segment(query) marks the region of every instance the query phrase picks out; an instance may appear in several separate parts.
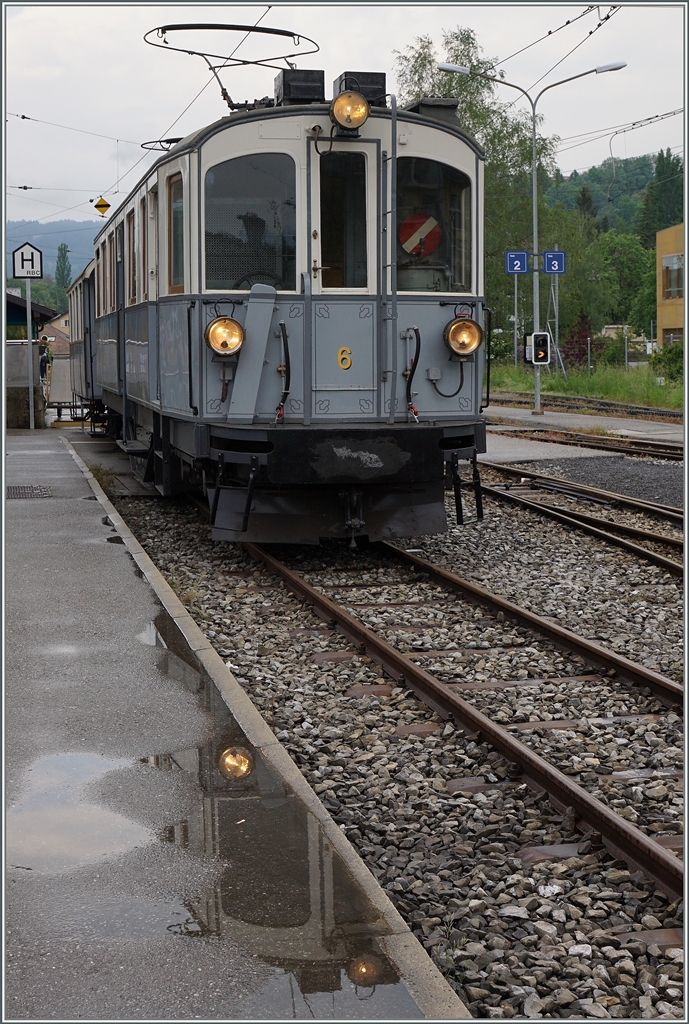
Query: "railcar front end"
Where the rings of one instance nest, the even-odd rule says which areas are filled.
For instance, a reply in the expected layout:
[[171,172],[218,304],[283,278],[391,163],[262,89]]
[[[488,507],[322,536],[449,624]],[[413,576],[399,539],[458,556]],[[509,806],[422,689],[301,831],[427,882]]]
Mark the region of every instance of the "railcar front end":
[[[317,543],[321,538],[366,537],[372,540],[439,532],[447,528],[443,490],[448,473],[458,486],[462,464],[475,473],[477,453],[485,450],[485,425],[480,415],[484,358],[483,154],[478,144],[460,128],[452,101],[424,100],[404,111],[385,99],[384,75],[347,75],[336,83],[335,104],[300,99],[298,71],[278,75],[276,97],[228,116],[181,141],[162,156],[96,238],[94,297],[95,380],[106,406],[120,418],[121,444],[164,495],[195,488],[207,494],[215,540]],[[340,87],[351,79],[370,83],[356,93]]]

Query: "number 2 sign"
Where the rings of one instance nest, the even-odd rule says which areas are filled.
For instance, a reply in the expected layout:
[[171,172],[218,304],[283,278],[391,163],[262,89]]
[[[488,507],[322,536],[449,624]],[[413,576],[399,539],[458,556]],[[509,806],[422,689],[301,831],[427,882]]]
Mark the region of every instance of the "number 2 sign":
[[505,251],[505,267],[506,273],[510,275],[528,273],[529,269],[528,262],[528,253],[525,251]]

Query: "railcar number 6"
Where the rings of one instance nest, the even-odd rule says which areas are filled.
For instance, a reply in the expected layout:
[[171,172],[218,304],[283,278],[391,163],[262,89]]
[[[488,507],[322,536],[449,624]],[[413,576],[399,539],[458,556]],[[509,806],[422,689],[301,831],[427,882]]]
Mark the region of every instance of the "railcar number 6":
[[338,356],[338,364],[340,368],[346,370],[350,369],[352,365],[351,350],[347,347],[343,347],[339,349]]

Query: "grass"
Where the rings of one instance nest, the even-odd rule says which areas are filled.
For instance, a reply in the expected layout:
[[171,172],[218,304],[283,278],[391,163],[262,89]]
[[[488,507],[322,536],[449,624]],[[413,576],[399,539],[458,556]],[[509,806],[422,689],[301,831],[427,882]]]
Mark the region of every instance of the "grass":
[[90,471],[107,496],[111,499],[114,495],[114,491],[115,473],[104,467],[99,463],[94,463],[89,466]]
[[[683,410],[683,384],[668,381],[665,386],[655,383],[655,373],[648,367],[634,367],[625,372],[623,368],[608,366],[598,366],[589,374],[585,368],[568,370],[566,381],[562,374],[544,367],[541,373],[541,394],[570,395],[608,400],[637,405],[676,410]],[[532,369],[524,365],[515,367],[513,363],[493,363],[491,367],[491,391],[521,392],[534,393],[534,374]]]

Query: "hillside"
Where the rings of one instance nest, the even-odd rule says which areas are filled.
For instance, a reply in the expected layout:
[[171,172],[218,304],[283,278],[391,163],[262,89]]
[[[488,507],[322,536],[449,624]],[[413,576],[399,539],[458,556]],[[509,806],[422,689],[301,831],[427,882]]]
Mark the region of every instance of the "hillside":
[[614,229],[621,233],[633,233],[636,226],[646,186],[654,179],[654,156],[649,154],[644,156],[625,159],[607,159],[601,164],[582,172],[573,171],[569,178],[558,181],[552,179],[545,192],[545,197],[550,208],[558,204],[570,210],[575,208],[577,195],[582,187],[586,186],[591,193],[599,224],[604,231]]
[[10,261],[12,251],[27,241],[43,252],[44,262],[44,273],[54,276],[58,245],[63,242],[67,243],[69,250],[68,254],[72,269],[72,278],[76,277],[93,257],[92,242],[101,225],[99,221],[80,221],[64,219],[43,223],[35,221],[8,221],[6,229],[6,276],[10,276],[12,269]]

